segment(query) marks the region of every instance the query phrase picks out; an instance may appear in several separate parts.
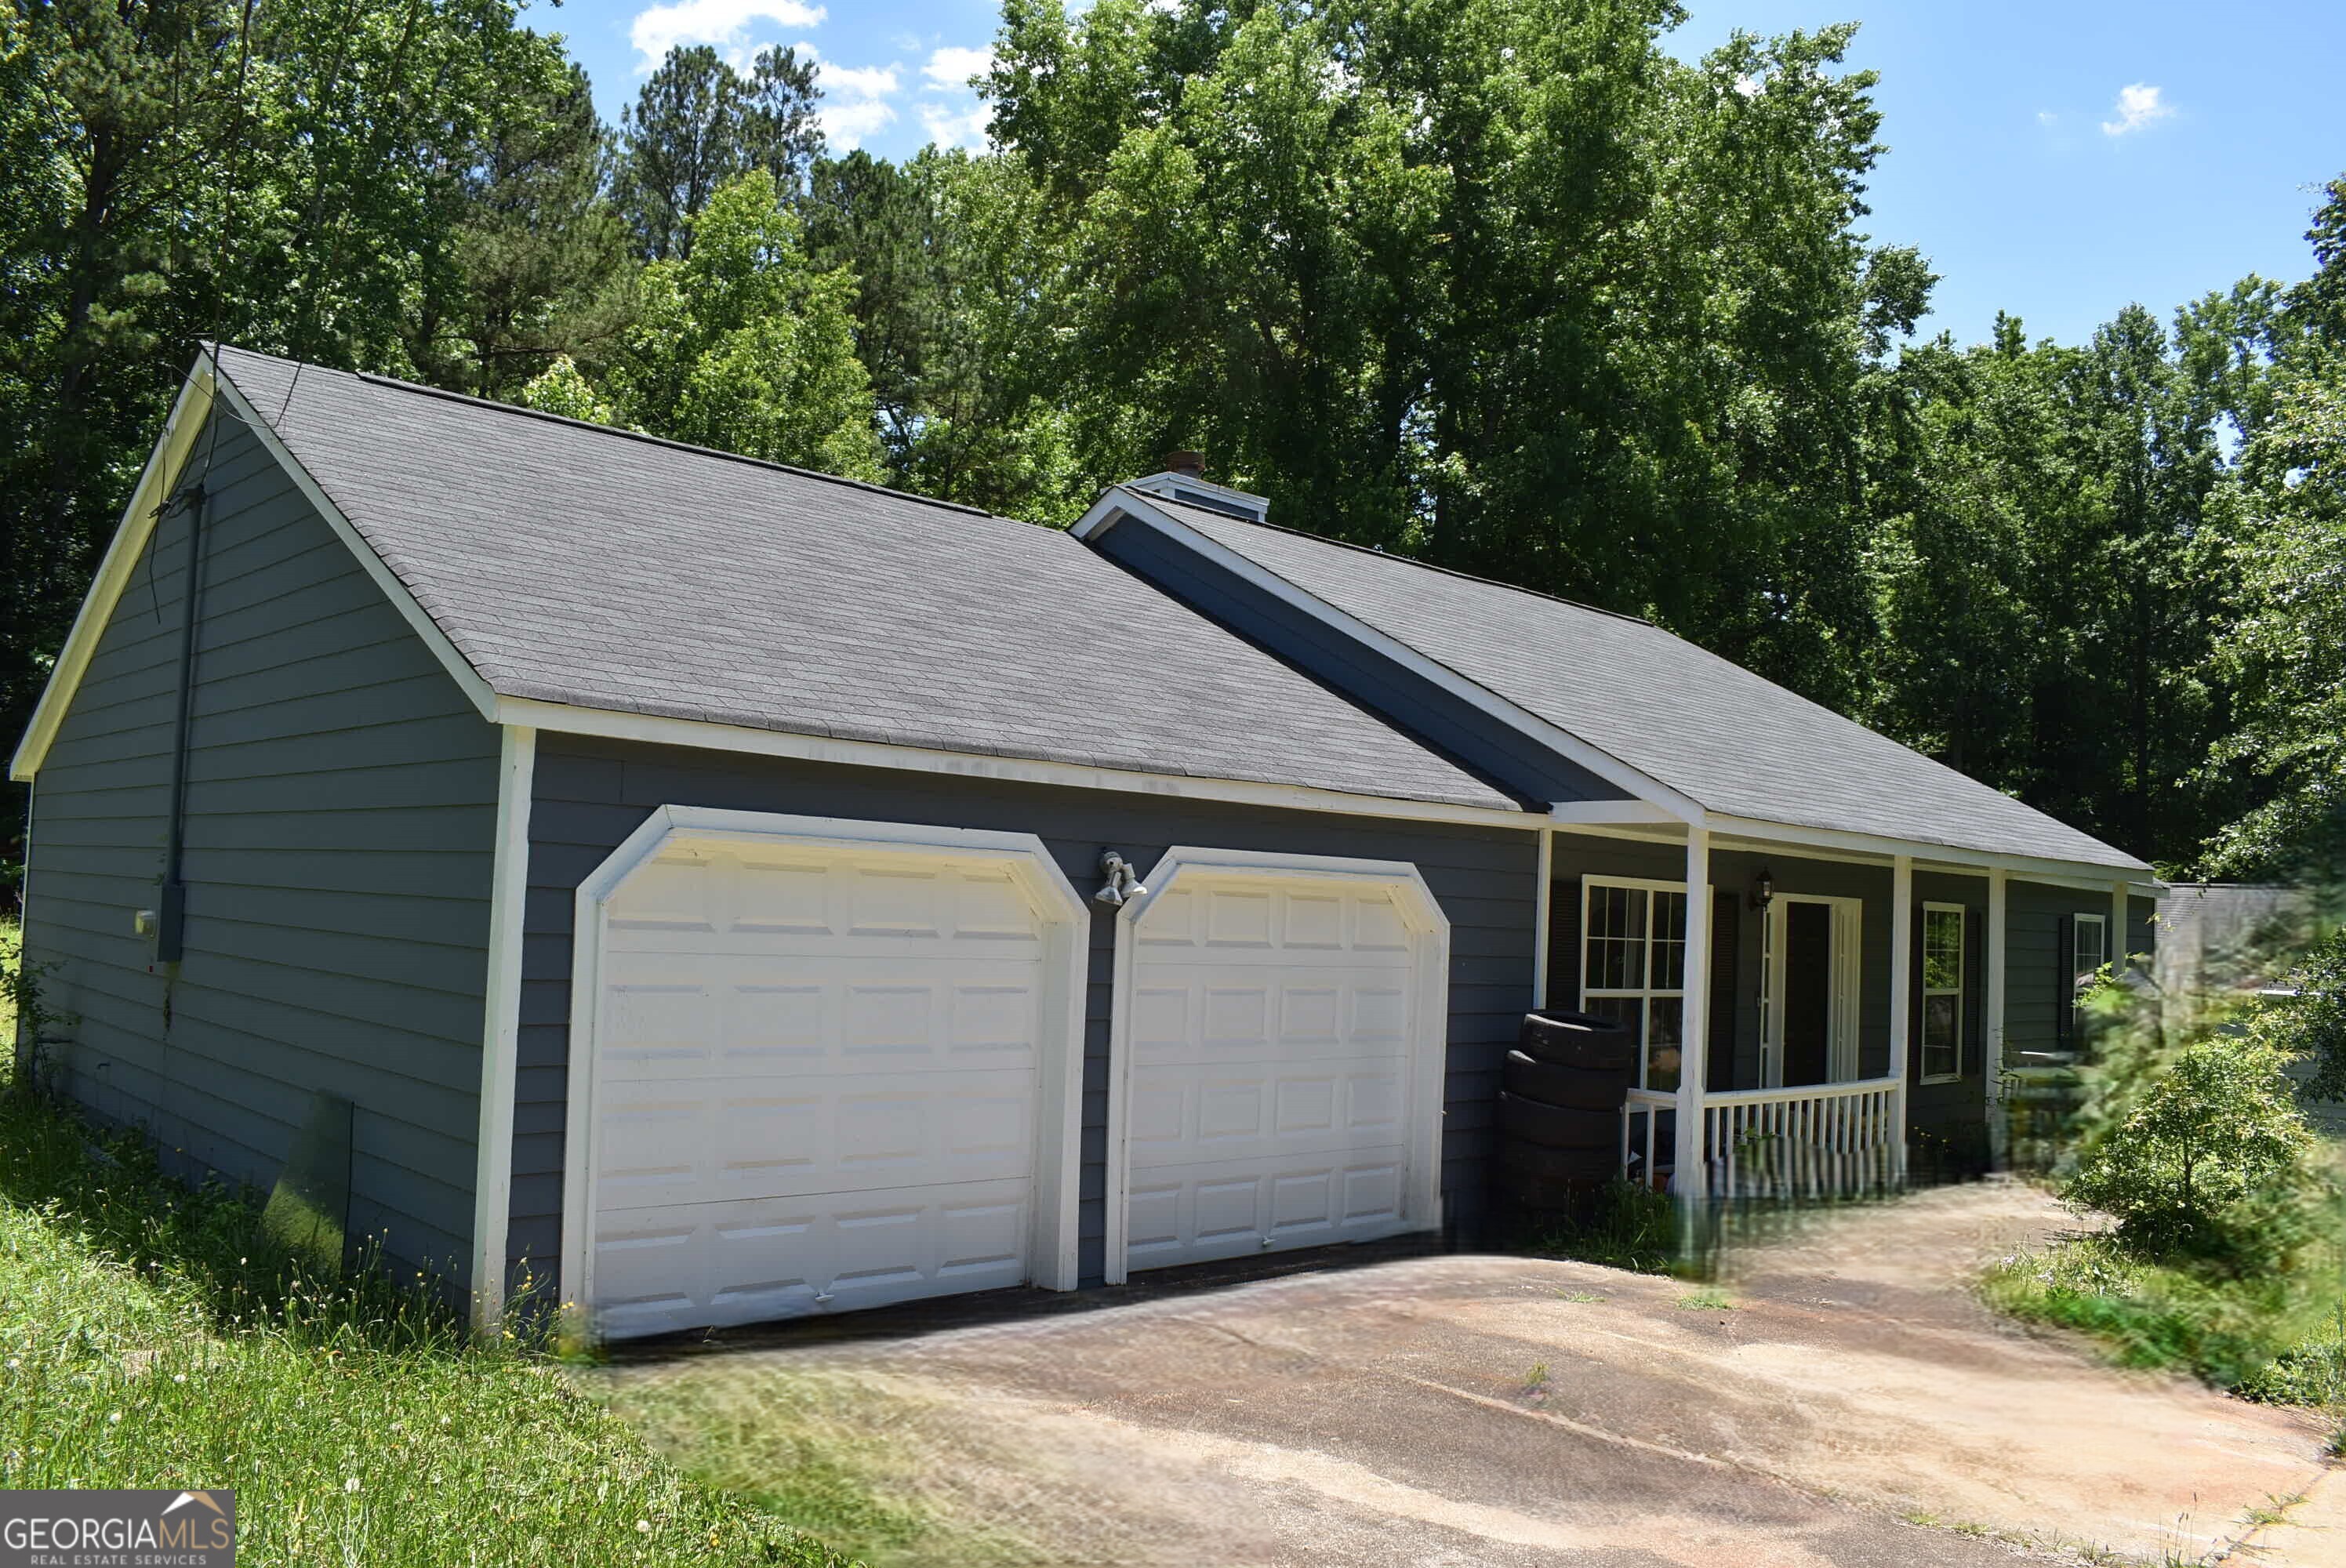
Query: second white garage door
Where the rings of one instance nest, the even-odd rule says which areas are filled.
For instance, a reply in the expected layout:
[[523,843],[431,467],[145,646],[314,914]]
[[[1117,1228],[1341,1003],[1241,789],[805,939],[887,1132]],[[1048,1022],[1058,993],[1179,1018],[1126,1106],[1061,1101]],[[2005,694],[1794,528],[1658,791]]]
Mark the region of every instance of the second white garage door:
[[1147,903],[1130,916],[1120,1044],[1126,1055],[1124,1264],[1140,1269],[1382,1236],[1433,1223],[1447,927],[1408,866],[1293,859],[1283,864],[1218,864],[1204,851],[1175,851],[1151,878]]
[[592,1144],[590,1297],[599,1329],[611,1337],[773,1319],[1026,1282],[1056,1250],[1053,1218],[1038,1211],[1038,1152],[1047,1155],[1069,1096],[1048,1092],[1071,1014],[1065,1008],[1072,892],[1040,898],[1033,859],[960,847],[830,840],[819,834],[672,831],[603,899],[587,1095]]

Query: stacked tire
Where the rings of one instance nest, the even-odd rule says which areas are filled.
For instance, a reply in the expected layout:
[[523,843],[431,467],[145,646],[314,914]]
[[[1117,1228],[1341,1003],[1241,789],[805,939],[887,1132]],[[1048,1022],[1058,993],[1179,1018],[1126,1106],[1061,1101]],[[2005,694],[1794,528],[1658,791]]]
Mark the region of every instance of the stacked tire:
[[1634,1047],[1622,1023],[1581,1013],[1551,1013],[1526,1014],[1515,1047],[1507,1054],[1503,1072],[1499,1122],[1498,1177],[1502,1205],[1518,1210],[1577,1210],[1618,1171],[1622,1110],[1634,1074]]

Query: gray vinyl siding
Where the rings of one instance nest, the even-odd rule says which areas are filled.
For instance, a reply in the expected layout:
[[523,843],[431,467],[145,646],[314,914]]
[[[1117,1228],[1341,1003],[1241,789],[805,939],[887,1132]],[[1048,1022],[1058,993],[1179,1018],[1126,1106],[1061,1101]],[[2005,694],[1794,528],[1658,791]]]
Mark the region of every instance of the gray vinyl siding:
[[182,509],[163,520],[113,614],[38,779],[26,943],[32,961],[52,964],[50,999],[76,1020],[56,1064],[70,1092],[104,1120],[149,1128],[175,1169],[271,1184],[320,1092],[353,1103],[351,1228],[413,1267],[460,1265],[469,1244],[498,738],[327,524],[241,424],[223,424],[211,473],[188,799],[186,953],[174,974],[154,962],[153,939],[134,934],[133,911],[157,908],[163,869],[189,521]]
[[[511,1243],[512,1279],[555,1278],[559,1267],[575,889],[655,808],[668,804],[1035,832],[1078,889],[1096,887],[1100,850],[1114,847],[1144,871],[1176,843],[1413,861],[1453,922],[1443,1182],[1446,1216],[1469,1225],[1483,1209],[1499,1064],[1530,1000],[1537,835],[1525,830],[1416,823],[840,766],[545,735],[539,738],[533,794],[516,1094]],[[1079,1267],[1084,1280],[1097,1281],[1104,1270],[1107,1047],[1115,918],[1104,906],[1094,909],[1085,1049]]]
[[[2029,1065],[2028,1053],[2066,1052],[2074,1046],[2062,1027],[2062,1016],[2072,1003],[2074,979],[2068,922],[2079,913],[2108,917],[2113,903],[2107,892],[2014,881],[2007,885],[2006,991],[2007,994],[2006,1055],[2008,1066]],[[2155,952],[2157,902],[2147,897],[2129,897],[2125,957]]]
[[1627,793],[1496,718],[1485,715],[1416,672],[1146,525],[1127,523],[1094,535],[1091,543],[1102,555],[1151,585],[1213,618],[1525,800],[1548,801],[1628,799]]

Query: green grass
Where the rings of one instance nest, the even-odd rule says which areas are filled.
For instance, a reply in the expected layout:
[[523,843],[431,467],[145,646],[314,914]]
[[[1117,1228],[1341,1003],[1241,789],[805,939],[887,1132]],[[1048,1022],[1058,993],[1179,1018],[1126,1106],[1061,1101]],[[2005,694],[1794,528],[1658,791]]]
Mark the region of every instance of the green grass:
[[377,1276],[331,1276],[271,1246],[248,1194],[189,1191],[162,1174],[140,1139],[99,1136],[65,1111],[0,1083],[0,1487],[235,1487],[243,1560],[275,1564],[789,1564],[829,1568],[843,1561],[766,1508],[686,1474],[545,1359],[511,1341],[481,1344],[438,1298]]
[[1552,1219],[1525,1237],[1524,1249],[1533,1255],[1559,1257],[1639,1272],[1665,1274],[1678,1272],[1678,1213],[1671,1196],[1616,1177],[1594,1195],[1586,1215]]
[[2135,1257],[2110,1236],[2075,1237],[2007,1259],[1990,1270],[1983,1285],[1988,1301],[2016,1318],[2081,1330],[2100,1341],[2113,1360],[2129,1367],[2181,1370],[2247,1398],[2280,1403],[2331,1406],[2346,1395],[2346,1302],[2334,1258],[2319,1259],[2288,1272],[2240,1277]]

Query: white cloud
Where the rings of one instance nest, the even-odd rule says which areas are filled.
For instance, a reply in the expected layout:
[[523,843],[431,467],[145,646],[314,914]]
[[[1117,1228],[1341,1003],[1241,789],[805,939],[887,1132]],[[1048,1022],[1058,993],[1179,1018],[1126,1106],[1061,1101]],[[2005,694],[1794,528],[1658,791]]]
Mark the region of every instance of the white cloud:
[[921,118],[929,139],[942,147],[983,150],[987,145],[986,130],[991,116],[986,105],[972,102],[960,108],[941,101],[924,101],[920,107]]
[[753,23],[768,22],[785,27],[814,27],[825,18],[826,8],[799,0],[677,0],[671,4],[654,5],[635,15],[629,39],[638,54],[638,71],[649,71],[678,46],[709,44],[739,50]]
[[897,117],[895,108],[882,98],[873,98],[847,102],[826,98],[818,114],[828,141],[840,151],[853,150],[867,137],[893,123]]
[[941,87],[958,88],[965,87],[971,77],[986,73],[992,66],[994,58],[992,49],[947,46],[935,49],[923,68],[923,74],[930,82]]
[[818,66],[818,85],[825,97],[854,100],[882,98],[896,94],[900,85],[896,69],[893,66],[860,68],[843,67],[823,63]]
[[897,109],[887,100],[898,93],[902,84],[897,65],[863,67],[841,66],[822,60],[811,44],[799,46],[801,56],[815,62],[818,87],[821,95],[817,115],[826,137],[837,150],[850,150],[898,119]]
[[2106,135],[2116,137],[2137,131],[2160,119],[2172,117],[2175,108],[2162,101],[2160,87],[2135,83],[2120,89],[2116,107],[2116,119],[2103,122],[2102,128]]
[[2041,110],[2036,113],[2035,119],[2041,127],[2051,127],[2058,123],[2059,117],[2055,112],[2048,110]]

